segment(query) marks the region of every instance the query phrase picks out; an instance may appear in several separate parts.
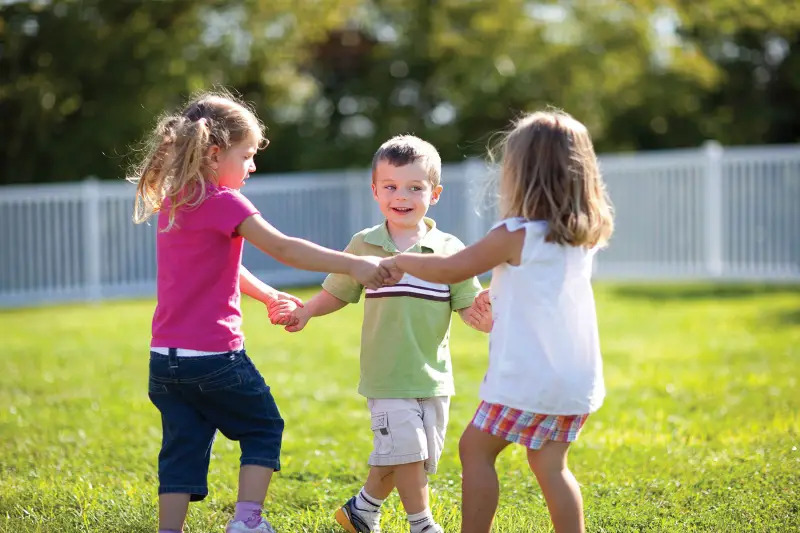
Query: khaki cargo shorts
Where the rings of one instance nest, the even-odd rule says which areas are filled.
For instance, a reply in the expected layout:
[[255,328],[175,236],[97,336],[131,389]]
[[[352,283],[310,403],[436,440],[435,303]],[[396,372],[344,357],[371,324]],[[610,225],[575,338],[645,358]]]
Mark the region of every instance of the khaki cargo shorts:
[[436,472],[438,462],[442,453],[449,413],[450,399],[447,395],[427,398],[368,399],[368,406],[371,412],[371,426],[374,436],[374,448],[367,463],[371,466],[389,466],[424,461],[425,471],[431,474]]

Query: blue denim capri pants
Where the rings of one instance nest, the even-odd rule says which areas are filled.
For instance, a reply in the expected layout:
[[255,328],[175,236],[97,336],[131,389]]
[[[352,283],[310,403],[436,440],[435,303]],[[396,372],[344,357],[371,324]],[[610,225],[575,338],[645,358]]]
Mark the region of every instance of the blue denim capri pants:
[[171,348],[168,356],[150,351],[149,397],[161,413],[163,434],[158,461],[159,493],[189,493],[192,501],[203,500],[208,493],[207,477],[212,446],[217,430],[231,440],[239,441],[241,451],[240,464],[264,466],[276,470],[280,469],[280,451],[284,424],[268,386],[244,350],[197,357],[178,357],[176,349]]

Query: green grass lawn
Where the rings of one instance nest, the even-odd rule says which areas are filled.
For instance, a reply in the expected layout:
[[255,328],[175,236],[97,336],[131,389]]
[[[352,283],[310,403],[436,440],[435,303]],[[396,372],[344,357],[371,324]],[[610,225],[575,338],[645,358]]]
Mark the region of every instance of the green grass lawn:
[[[589,532],[686,531],[798,531],[800,520],[800,287],[631,286],[599,285],[597,295],[608,397],[602,409],[590,418],[570,454],[571,466],[583,489]],[[150,300],[1,311],[3,348],[0,358],[0,532],[153,532],[156,528],[156,461],[160,440],[160,420],[146,393],[149,329],[153,304]],[[304,332],[292,335],[268,324],[263,308],[249,300],[244,307],[248,352],[270,385],[286,422],[281,472],[273,478],[266,514],[280,532],[335,532],[332,511],[363,484],[371,441],[365,400],[356,394],[361,305],[312,321]],[[449,432],[439,474],[431,478],[433,514],[449,531],[458,531],[460,491],[457,439],[477,406],[477,390],[486,365],[487,337],[464,326],[455,316],[452,347],[458,395],[453,399]],[[501,503],[495,528],[497,532],[550,531],[546,507],[520,447],[514,445],[500,457]],[[220,435],[214,446],[208,499],[191,507],[185,532],[221,532],[234,506],[239,448]],[[409,531],[396,493],[385,504],[383,527],[387,533]]]

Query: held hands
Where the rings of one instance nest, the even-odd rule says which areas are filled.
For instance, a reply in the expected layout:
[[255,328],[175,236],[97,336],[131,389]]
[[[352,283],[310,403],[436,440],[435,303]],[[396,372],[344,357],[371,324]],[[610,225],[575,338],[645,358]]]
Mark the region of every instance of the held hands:
[[464,310],[461,316],[466,324],[475,329],[486,333],[490,332],[493,324],[491,304],[489,296],[489,289],[485,289],[478,294],[470,307]]
[[269,308],[269,317],[272,324],[285,326],[285,330],[289,332],[296,332],[303,329],[311,317],[311,312],[305,307],[301,305],[297,305],[295,301],[283,301],[271,304]]
[[492,307],[491,309],[490,289],[484,289],[477,295],[472,305],[478,305],[481,309],[481,311],[491,313]]
[[366,256],[360,256],[358,262],[351,272],[351,276],[367,289],[376,289],[386,285],[392,285],[398,282],[402,276],[402,272],[397,269],[391,258],[386,258],[382,260],[378,257]]
[[271,300],[267,306],[269,318],[272,324],[289,326],[296,322],[293,313],[298,309],[303,309],[303,302],[298,298],[287,293],[278,292],[273,300]]
[[389,277],[385,281],[384,285],[392,285],[397,283],[403,278],[404,272],[398,267],[395,256],[385,258],[381,261],[381,265],[386,269],[389,274]]
[[297,332],[303,329],[311,318],[311,312],[307,308],[303,307],[294,310],[290,315],[289,320],[284,329],[288,332]]

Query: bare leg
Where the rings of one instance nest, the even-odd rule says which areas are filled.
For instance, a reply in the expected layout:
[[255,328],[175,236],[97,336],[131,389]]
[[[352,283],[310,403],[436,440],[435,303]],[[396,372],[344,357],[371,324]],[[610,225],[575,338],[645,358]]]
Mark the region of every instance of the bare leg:
[[369,472],[365,485],[365,491],[371,496],[380,500],[385,500],[389,495],[395,486],[395,466],[371,466]]
[[585,530],[582,498],[579,485],[577,481],[567,466],[567,455],[569,443],[563,442],[548,441],[538,450],[528,450],[528,462],[542,490],[556,533],[583,533]]
[[182,531],[186,517],[190,500],[190,494],[186,493],[164,493],[159,495],[159,529],[175,530]]
[[243,465],[240,467],[239,478],[238,502],[250,502],[263,504],[274,469],[257,465]]
[[469,424],[460,439],[459,450],[463,473],[462,478],[462,533],[489,533],[497,509],[499,497],[499,485],[495,465],[496,458],[501,451],[511,443],[506,440],[482,431]]
[[424,461],[399,465],[394,465],[394,478],[400,498],[407,514],[411,515],[419,513],[427,509],[429,504],[427,475],[424,469]]

